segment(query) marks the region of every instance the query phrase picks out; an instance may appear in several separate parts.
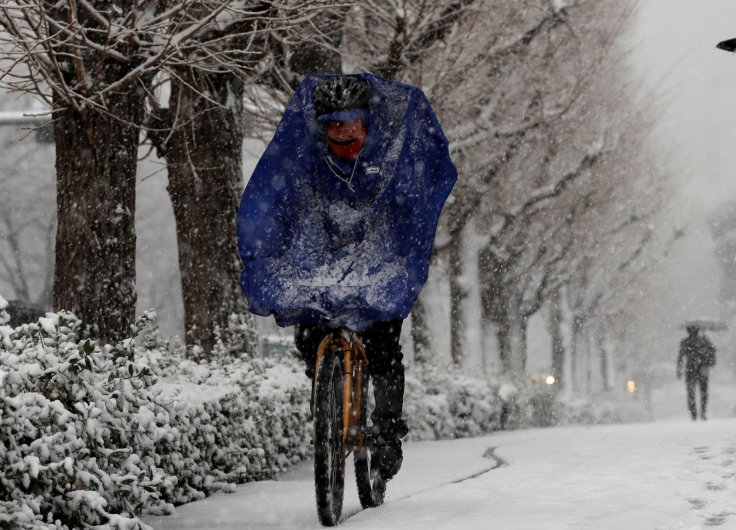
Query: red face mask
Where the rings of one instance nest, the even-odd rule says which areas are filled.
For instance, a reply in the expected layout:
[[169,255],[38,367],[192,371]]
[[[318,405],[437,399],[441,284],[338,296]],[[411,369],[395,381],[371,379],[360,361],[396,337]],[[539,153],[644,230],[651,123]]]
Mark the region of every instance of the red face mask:
[[366,131],[361,119],[353,119],[355,120],[337,121],[330,121],[325,124],[325,129],[324,136],[327,143],[333,153],[342,158],[349,160],[355,160],[359,154],[366,136]]

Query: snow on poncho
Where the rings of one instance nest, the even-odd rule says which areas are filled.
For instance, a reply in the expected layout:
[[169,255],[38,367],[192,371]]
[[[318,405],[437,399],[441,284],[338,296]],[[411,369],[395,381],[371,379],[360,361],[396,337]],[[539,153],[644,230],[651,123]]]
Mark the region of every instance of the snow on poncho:
[[273,315],[280,326],[302,323],[338,325],[359,332],[375,322],[406,318],[426,280],[436,227],[444,203],[458,175],[449,155],[448,143],[425,95],[418,88],[367,74],[354,75],[369,82],[372,91],[366,117],[368,134],[357,161],[348,161],[333,157],[324,141],[315,114],[311,95],[327,74],[315,74],[306,78],[296,90],[272,139],[256,167],[242,197],[237,222],[238,247],[244,266],[240,281],[252,312],[264,316]]

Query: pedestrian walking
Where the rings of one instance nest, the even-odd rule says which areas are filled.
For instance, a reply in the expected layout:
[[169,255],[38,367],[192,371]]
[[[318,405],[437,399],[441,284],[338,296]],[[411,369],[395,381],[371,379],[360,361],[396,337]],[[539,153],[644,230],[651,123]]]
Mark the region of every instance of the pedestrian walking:
[[686,328],[688,335],[680,344],[676,373],[678,378],[683,378],[683,364],[686,385],[688,409],[693,420],[697,420],[696,387],[698,387],[700,396],[700,417],[703,421],[707,419],[709,369],[715,365],[716,359],[716,349],[708,337],[700,333],[700,327],[690,324]]

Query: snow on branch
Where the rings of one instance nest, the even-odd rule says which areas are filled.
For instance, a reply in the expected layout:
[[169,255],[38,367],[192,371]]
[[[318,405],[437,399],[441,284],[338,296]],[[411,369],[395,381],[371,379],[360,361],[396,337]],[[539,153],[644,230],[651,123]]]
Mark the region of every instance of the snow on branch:
[[21,0],[17,1],[0,1],[0,26],[6,31],[2,39],[6,53],[0,85],[8,89],[39,94],[48,99],[52,93],[56,101],[80,111],[86,109],[109,114],[108,99],[141,81],[145,84],[155,73],[181,68],[199,69],[205,72],[232,72],[243,77],[254,74],[255,65],[263,58],[268,39],[276,33],[285,34],[308,22],[326,9],[349,4],[322,0],[247,3],[237,1],[191,0],[176,3],[162,10],[148,2],[138,2],[128,11],[101,0],[79,0],[54,3]]
[[9,111],[0,111],[0,126],[5,125],[21,126],[25,125],[40,126],[47,124],[51,118],[48,112]]
[[577,166],[573,169],[569,171],[553,184],[537,189],[530,194],[523,203],[509,211],[506,215],[511,218],[517,218],[522,216],[544,201],[557,197],[565,191],[571,183],[586,173],[601,157],[602,152],[600,149],[592,153],[586,154]]

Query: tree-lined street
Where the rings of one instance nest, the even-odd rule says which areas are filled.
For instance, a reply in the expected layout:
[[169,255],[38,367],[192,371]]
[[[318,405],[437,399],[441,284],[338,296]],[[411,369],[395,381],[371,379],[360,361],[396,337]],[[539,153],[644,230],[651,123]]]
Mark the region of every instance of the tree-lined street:
[[[387,477],[395,472],[404,420],[410,428],[403,467],[380,508],[362,511],[349,475],[343,525],[356,528],[683,529],[736,527],[736,186],[734,173],[736,56],[715,45],[733,37],[734,0],[279,0],[66,0],[0,0],[0,363],[0,528],[28,530],[139,530],[158,529],[316,528],[309,431],[310,341],[326,330],[285,324],[341,326],[364,335],[377,405],[371,427],[381,431],[375,459]],[[711,373],[709,422],[687,420],[685,386],[705,385]],[[696,321],[709,337],[681,345]]]

